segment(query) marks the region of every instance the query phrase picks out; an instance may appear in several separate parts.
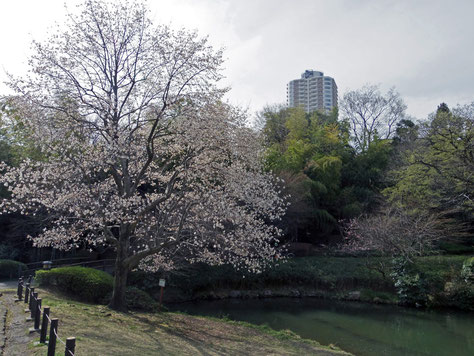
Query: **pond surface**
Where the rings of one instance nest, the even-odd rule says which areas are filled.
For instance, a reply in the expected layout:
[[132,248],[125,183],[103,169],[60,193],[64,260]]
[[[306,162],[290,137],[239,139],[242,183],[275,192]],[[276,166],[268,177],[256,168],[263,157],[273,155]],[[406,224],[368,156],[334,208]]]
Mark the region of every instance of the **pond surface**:
[[275,330],[288,329],[305,338],[316,340],[325,345],[333,344],[356,355],[367,356],[474,356],[474,314],[455,311],[427,311],[391,306],[352,302],[345,302],[308,298],[304,299],[288,298],[274,298],[276,299],[203,301],[173,305],[171,309],[186,312],[193,315],[226,316],[233,320],[245,321],[255,324],[266,324]]

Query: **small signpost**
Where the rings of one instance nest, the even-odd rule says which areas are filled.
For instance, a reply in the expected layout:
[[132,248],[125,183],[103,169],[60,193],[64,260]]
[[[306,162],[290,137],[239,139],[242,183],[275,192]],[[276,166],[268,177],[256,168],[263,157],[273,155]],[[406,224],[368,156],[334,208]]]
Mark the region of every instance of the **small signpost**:
[[160,300],[159,309],[161,312],[162,303],[163,291],[166,283],[165,279],[159,279],[159,285],[161,289],[160,294]]

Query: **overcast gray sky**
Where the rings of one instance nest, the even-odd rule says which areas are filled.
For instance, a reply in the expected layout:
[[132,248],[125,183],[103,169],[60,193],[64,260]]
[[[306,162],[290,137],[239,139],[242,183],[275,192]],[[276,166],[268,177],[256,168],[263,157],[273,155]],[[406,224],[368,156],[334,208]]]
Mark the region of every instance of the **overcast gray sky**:
[[[334,78],[339,88],[339,98],[348,90],[360,88],[366,83],[379,84],[385,90],[393,86],[400,92],[408,106],[408,113],[420,119],[425,118],[442,100],[453,106],[474,101],[474,0],[417,0],[372,0],[148,0],[155,20],[179,28],[197,29],[201,35],[208,35],[212,45],[226,48],[225,55],[227,59],[225,66],[226,83],[233,88],[227,97],[234,103],[248,106],[251,112],[259,111],[265,104],[284,103],[287,82],[300,76],[305,69],[319,70]],[[55,21],[61,23],[65,17],[64,0],[17,0],[2,2],[0,18],[0,82],[6,81],[5,70],[20,76],[25,70],[31,39],[42,40]],[[70,10],[81,1],[67,0]],[[0,86],[0,94],[9,93],[3,82]]]

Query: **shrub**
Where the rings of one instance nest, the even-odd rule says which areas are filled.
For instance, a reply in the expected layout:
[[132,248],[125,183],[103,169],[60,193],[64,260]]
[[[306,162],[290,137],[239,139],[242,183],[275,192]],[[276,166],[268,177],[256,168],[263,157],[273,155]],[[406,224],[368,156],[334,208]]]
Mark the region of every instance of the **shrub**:
[[156,311],[158,308],[158,303],[146,292],[134,287],[128,287],[126,291],[126,302],[127,308],[131,309],[147,311]]
[[443,252],[447,254],[465,254],[474,253],[474,247],[472,246],[467,245],[464,243],[460,243],[445,241],[447,242],[441,242],[439,245],[439,249]]
[[[294,258],[267,269],[258,275],[243,271],[238,271],[227,265],[217,266],[210,266],[202,264],[189,265],[167,275],[167,287],[180,289],[182,293],[195,293],[203,290],[216,289],[260,289],[269,287],[292,286],[305,286],[324,289],[333,288],[345,289],[364,288],[371,288],[390,292],[394,291],[392,279],[386,278],[377,271],[368,268],[365,259],[350,257],[328,257],[315,256],[311,257]],[[159,289],[158,282],[164,275],[160,273],[148,273],[141,271],[134,271],[129,274],[129,284],[135,286],[152,294]],[[373,260],[382,261],[389,260],[385,258],[374,258]],[[385,274],[389,274],[388,267]]]
[[61,267],[46,271],[44,270],[36,272],[36,279],[41,286],[53,287],[62,292],[76,296],[81,300],[92,302],[99,302],[108,294],[113,290],[113,278],[105,272],[90,268],[82,267]]
[[[126,302],[126,305],[128,309],[145,311],[150,312],[154,312],[158,310],[158,304],[149,294],[142,290],[138,288],[134,287],[127,287],[126,292],[125,298]],[[103,304],[107,304],[110,302],[112,294],[110,292],[102,301]]]
[[462,279],[458,279],[452,282],[448,282],[445,287],[445,298],[444,305],[452,307],[474,311],[474,285],[471,283],[467,283]]
[[7,245],[1,244],[0,245],[0,259],[17,259],[20,255],[20,250],[16,248]]
[[[129,272],[128,279],[128,285],[135,287],[148,293],[150,293],[155,290],[159,289],[159,279],[164,277],[159,273],[152,273],[146,272],[139,270],[135,271]],[[169,287],[169,283],[168,284]]]
[[7,278],[14,278],[18,277],[18,272],[20,268],[22,272],[23,271],[27,270],[27,266],[24,264],[20,262],[12,260],[1,260],[0,258],[0,279]]
[[391,275],[394,280],[394,285],[396,289],[399,300],[402,305],[419,306],[425,306],[428,301],[428,292],[425,279],[423,275],[414,264],[409,262],[403,257],[393,259],[393,269]]
[[474,257],[469,257],[471,258],[466,259],[463,264],[461,274],[462,278],[464,279],[466,283],[474,283]]

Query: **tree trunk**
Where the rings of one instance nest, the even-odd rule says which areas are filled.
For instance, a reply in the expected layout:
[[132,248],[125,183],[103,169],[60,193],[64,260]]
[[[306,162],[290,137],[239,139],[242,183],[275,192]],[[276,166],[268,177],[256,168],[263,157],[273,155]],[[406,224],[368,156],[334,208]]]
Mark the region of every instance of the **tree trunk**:
[[109,304],[109,307],[115,310],[122,311],[127,311],[125,297],[129,267],[126,261],[128,253],[128,243],[129,241],[128,236],[121,236],[117,248],[117,255],[115,263],[115,271],[113,291],[112,298]]
[[116,264],[114,282],[114,286],[113,291],[112,298],[110,302],[109,307],[115,310],[122,311],[127,311],[125,296],[127,282],[128,272],[128,268],[119,267],[119,263],[117,260]]

